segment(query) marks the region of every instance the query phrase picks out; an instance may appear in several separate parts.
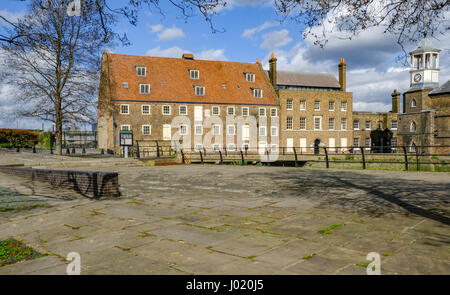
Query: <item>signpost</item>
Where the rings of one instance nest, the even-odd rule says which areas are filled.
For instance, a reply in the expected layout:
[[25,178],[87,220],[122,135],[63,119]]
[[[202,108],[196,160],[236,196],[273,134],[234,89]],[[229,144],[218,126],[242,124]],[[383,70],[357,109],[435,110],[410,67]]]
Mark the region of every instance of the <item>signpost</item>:
[[128,147],[133,145],[133,131],[131,130],[123,130],[119,131],[119,138],[120,146],[123,146],[124,152],[124,158],[128,158]]

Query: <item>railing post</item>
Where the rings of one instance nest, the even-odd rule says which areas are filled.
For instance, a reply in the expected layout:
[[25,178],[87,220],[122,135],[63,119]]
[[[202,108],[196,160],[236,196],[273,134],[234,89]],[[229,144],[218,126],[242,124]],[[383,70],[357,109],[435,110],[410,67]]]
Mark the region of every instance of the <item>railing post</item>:
[[404,150],[405,164],[405,171],[408,171],[409,167],[408,169],[408,162],[407,151],[405,146],[402,146],[403,150]]
[[329,163],[328,152],[325,146],[322,148],[324,148],[326,161],[326,168],[329,168]]
[[365,159],[364,148],[362,147],[360,147],[361,153],[362,155],[363,169],[366,169],[366,164]]
[[225,153],[225,156],[227,156],[227,149],[226,145],[224,149]]
[[156,142],[157,155],[158,159],[160,157],[159,146],[157,139]]
[[293,149],[295,157],[295,167],[298,167],[298,161],[297,163],[298,160],[296,150],[294,146]]
[[417,146],[415,150],[416,154],[416,169],[417,171],[421,170],[419,168],[419,158],[418,149]]
[[70,154],[70,152],[69,148],[66,148],[66,154]]
[[223,165],[223,159],[222,154],[220,149],[219,148],[220,161],[220,165]]
[[244,165],[244,156],[242,150],[240,150],[241,158],[241,165]]
[[140,159],[140,155],[139,142],[140,141],[136,140],[137,148],[136,152],[136,156],[139,160]]
[[203,147],[205,157],[207,155],[206,150],[206,149],[207,148]]
[[184,153],[182,147],[180,150],[182,157],[182,163],[185,163],[185,158]]
[[270,166],[270,159],[268,150],[267,147],[265,151],[267,158],[267,165]]
[[203,156],[201,150],[199,150],[201,162],[203,164],[204,163],[203,158]]
[[36,153],[36,149],[34,144],[33,149],[33,153]]

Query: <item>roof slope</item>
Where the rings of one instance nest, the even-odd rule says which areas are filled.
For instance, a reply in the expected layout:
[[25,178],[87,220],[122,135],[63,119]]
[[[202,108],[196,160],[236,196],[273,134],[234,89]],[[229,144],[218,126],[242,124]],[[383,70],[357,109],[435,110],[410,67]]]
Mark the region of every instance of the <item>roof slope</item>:
[[310,87],[336,88],[341,87],[335,76],[331,74],[313,73],[290,72],[286,71],[277,71],[277,85],[299,86]]
[[450,80],[444,83],[444,84],[437,88],[436,88],[430,92],[429,91],[429,95],[439,95],[443,94],[450,93]]
[[[110,73],[111,96],[113,100],[124,100],[147,101],[169,102],[241,104],[258,104],[277,105],[277,100],[273,89],[264,73],[260,64],[218,61],[196,60],[191,60],[180,58],[173,58],[127,55],[107,53]],[[139,94],[139,83],[150,83],[150,94]],[[136,66],[144,66],[148,69],[146,77],[137,77]],[[205,96],[196,96],[194,87],[197,85],[205,87]],[[189,74],[190,69],[199,70],[199,80],[191,80]],[[252,88],[259,88],[263,90],[263,98],[254,98]],[[246,82],[245,72],[255,73],[255,82]],[[123,87],[122,82],[128,82],[128,88]]]

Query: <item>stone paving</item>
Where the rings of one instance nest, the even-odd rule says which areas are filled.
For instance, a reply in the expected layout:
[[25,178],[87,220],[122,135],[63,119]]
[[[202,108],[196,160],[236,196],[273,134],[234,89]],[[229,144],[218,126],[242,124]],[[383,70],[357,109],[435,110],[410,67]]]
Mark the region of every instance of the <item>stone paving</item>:
[[[278,167],[195,165],[182,166],[150,167],[101,167],[102,171],[118,171],[122,195],[119,199],[89,200],[81,197],[72,192],[53,189],[36,183],[33,191],[27,191],[30,184],[16,177],[0,174],[0,187],[17,191],[22,195],[37,196],[50,206],[26,211],[19,210],[0,213],[0,240],[13,237],[48,255],[42,258],[0,267],[0,274],[66,274],[67,262],[63,258],[70,252],[81,253],[81,274],[366,274],[366,256],[370,251],[381,254],[381,274],[450,274],[450,173],[437,173],[370,171],[351,171]],[[95,167],[88,167],[81,170],[95,170]]]

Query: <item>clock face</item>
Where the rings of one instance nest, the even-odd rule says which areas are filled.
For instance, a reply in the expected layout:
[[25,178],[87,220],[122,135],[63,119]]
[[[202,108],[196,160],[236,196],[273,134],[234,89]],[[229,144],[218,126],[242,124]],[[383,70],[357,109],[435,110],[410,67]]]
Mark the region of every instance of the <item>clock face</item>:
[[417,82],[421,81],[421,74],[418,73],[414,75],[414,81]]

